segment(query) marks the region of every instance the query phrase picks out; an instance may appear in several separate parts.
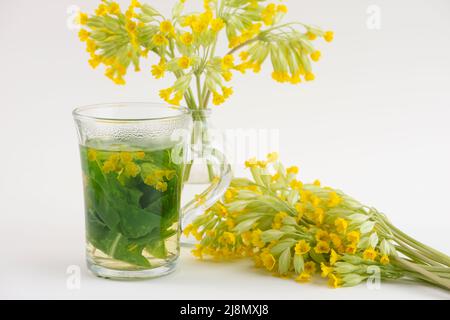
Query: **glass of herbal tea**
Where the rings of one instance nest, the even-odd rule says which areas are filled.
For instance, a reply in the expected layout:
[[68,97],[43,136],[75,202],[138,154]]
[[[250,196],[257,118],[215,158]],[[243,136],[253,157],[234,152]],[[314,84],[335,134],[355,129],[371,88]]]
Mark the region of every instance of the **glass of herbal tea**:
[[221,197],[228,186],[231,179],[230,167],[218,151],[214,149],[209,156],[209,161],[214,164],[218,178],[213,180],[212,185],[199,197],[181,208],[181,195],[183,186],[185,167],[190,162],[192,119],[189,109],[159,104],[143,103],[122,103],[95,105],[77,108],[73,113],[78,132],[82,169],[85,205],[86,251],[88,268],[96,275],[105,278],[126,279],[149,278],[167,274],[174,270],[177,264],[180,248],[181,219],[205,210]]

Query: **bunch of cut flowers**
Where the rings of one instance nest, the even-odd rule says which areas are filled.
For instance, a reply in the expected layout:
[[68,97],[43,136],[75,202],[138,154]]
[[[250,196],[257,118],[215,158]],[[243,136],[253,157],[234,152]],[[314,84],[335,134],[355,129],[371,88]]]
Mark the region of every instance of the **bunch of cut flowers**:
[[251,172],[252,179],[235,178],[222,200],[184,228],[184,234],[195,237],[199,242],[192,253],[199,258],[226,259],[249,258],[254,259],[255,265],[284,278],[293,279],[299,282],[309,282],[316,273],[328,279],[328,283],[332,288],[354,286],[376,276],[381,280],[407,279],[426,283],[450,290],[450,257],[412,238],[392,224],[386,216],[374,208],[366,206],[339,190],[322,186],[317,180],[312,183],[303,183],[297,179],[298,168],[294,166],[285,168],[279,160],[277,154],[273,153],[268,155],[265,161],[250,160],[245,163]]

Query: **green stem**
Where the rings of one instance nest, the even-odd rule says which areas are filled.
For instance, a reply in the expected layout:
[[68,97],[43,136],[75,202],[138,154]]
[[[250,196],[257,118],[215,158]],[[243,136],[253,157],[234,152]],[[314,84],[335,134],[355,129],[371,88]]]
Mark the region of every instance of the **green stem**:
[[117,246],[122,236],[119,232],[118,234],[115,238],[111,247],[108,253],[109,256],[113,258],[114,258],[115,252],[117,248]]
[[432,254],[436,256],[441,258],[444,262],[445,265],[450,266],[450,257],[443,253],[420,242],[412,238],[405,233],[388,222],[388,224],[397,236],[399,236],[406,240],[408,240],[411,244],[411,246],[413,246],[424,253],[427,251]]
[[393,230],[395,233],[395,241],[405,244],[417,250],[421,255],[433,260],[441,264],[448,266],[450,266],[450,259],[444,255],[445,256],[442,256],[430,250],[426,247],[425,248],[420,245],[417,244],[408,237],[403,236],[401,233],[396,233],[394,228]]
[[199,109],[203,109],[203,104],[201,90],[201,83],[200,76],[199,74],[195,74],[196,79],[196,83],[198,99],[198,103]]
[[406,244],[402,242],[397,239],[397,244],[398,242],[400,246],[396,247],[396,249],[410,258],[420,263],[427,264],[434,266],[440,267],[443,265],[439,263],[438,263],[434,260],[427,257],[418,252],[413,249],[409,248],[410,247]]
[[437,275],[433,273],[414,263],[408,261],[397,257],[393,257],[393,262],[399,266],[402,267],[407,270],[410,271],[420,274],[424,279],[425,280],[429,282],[437,285],[448,290],[450,290],[450,281],[447,279],[443,279]]
[[250,39],[237,46],[228,52],[227,55],[230,55],[234,53],[240,49],[260,39],[260,38],[258,35],[257,37]]
[[446,273],[450,273],[450,268],[445,267],[431,266],[423,266],[423,268],[429,271],[435,272]]

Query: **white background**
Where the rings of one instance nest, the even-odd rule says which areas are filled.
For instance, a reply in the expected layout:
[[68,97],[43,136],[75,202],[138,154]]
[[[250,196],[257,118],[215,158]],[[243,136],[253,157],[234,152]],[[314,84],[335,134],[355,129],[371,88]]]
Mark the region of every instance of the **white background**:
[[[450,2],[446,0],[341,0],[287,0],[290,11],[287,18],[316,24],[335,31],[335,41],[331,44],[317,42],[324,56],[315,69],[317,81],[299,86],[282,85],[272,82],[269,69],[259,75],[237,76],[233,83],[235,94],[227,105],[214,108],[214,121],[219,128],[271,128],[280,130],[280,150],[284,162],[299,165],[304,180],[319,178],[326,184],[337,187],[388,214],[393,222],[415,237],[445,252],[450,253],[449,164],[450,106]],[[159,101],[157,91],[169,85],[169,79],[159,82],[151,78],[148,63],[140,74],[128,76],[126,87],[118,87],[104,77],[101,70],[92,71],[87,63],[88,57],[74,30],[67,28],[68,8],[76,4],[84,11],[92,11],[96,1],[43,1],[0,1],[0,101],[1,109],[0,140],[0,298],[135,298],[154,299],[177,298],[232,298],[255,299],[402,298],[449,299],[448,292],[424,286],[382,283],[380,290],[368,290],[365,285],[350,289],[330,290],[318,279],[315,283],[303,285],[279,279],[254,270],[249,262],[217,264],[197,261],[184,249],[179,270],[167,277],[141,282],[116,282],[93,278],[84,265],[84,225],[82,192],[77,143],[71,112],[75,106],[104,102],[131,101]],[[66,268],[71,265],[81,266],[81,290],[68,290]],[[377,5],[381,10],[381,30],[369,30],[366,25],[368,5]],[[152,4],[167,13],[173,1],[152,0]]]

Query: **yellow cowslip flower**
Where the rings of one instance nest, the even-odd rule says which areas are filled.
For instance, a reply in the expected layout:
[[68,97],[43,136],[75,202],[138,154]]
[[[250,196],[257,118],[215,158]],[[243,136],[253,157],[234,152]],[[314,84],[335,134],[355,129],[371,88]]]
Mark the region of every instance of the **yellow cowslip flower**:
[[132,162],[130,162],[125,165],[125,175],[131,177],[136,177],[140,172],[140,167],[134,163]]
[[229,230],[232,230],[236,225],[235,221],[232,218],[228,217],[225,222]]
[[102,171],[106,174],[113,172],[116,170],[116,165],[113,161],[109,160],[105,161],[102,167]]
[[201,240],[203,236],[203,232],[199,232],[198,229],[198,227],[194,227],[191,231],[192,236],[194,236],[197,241],[200,241]]
[[319,242],[327,242],[327,244],[330,240],[330,237],[327,231],[319,229],[316,233],[315,236],[316,240]]
[[242,243],[247,246],[251,245],[252,239],[252,232],[250,231],[246,231],[241,234]]
[[251,242],[253,246],[260,248],[263,248],[265,244],[264,243],[261,239],[261,237],[262,231],[259,229],[257,229],[252,232],[252,238]]
[[211,28],[214,32],[218,32],[224,28],[225,26],[225,25],[224,21],[220,18],[216,18],[211,21]]
[[224,103],[225,101],[225,97],[221,95],[217,92],[214,92],[213,95],[213,104],[216,105],[220,105]]
[[76,18],[76,23],[77,23],[81,25],[86,25],[88,20],[88,15],[85,13],[79,12]]
[[191,28],[194,33],[200,34],[207,30],[207,29],[209,25],[209,21],[206,20],[208,19],[203,18],[203,19],[199,17],[195,17],[191,24]]
[[191,224],[190,224],[186,226],[183,231],[183,233],[187,238],[190,235],[192,230],[193,230],[194,226]]
[[87,154],[88,156],[88,160],[91,161],[95,161],[97,158],[97,151],[92,149],[89,149]]
[[366,260],[370,260],[374,261],[376,258],[378,254],[372,247],[368,247],[363,253],[363,258]]
[[284,83],[290,80],[290,78],[289,74],[285,71],[274,71],[272,74],[272,78],[276,81],[282,83]]
[[346,245],[345,252],[345,253],[350,254],[355,254],[357,250],[357,246],[355,244],[351,244],[347,246]]
[[120,85],[125,85],[125,79],[124,81],[123,77],[119,76],[113,79],[113,80],[115,84]]
[[216,236],[217,231],[213,229],[214,230],[207,230],[206,233],[207,236],[212,238]]
[[288,9],[286,5],[280,4],[282,5],[278,5],[277,8],[277,12],[282,13],[287,13],[288,11]]
[[328,253],[330,251],[330,247],[328,243],[328,242],[323,241],[319,241],[316,245],[314,249],[316,253],[320,254],[321,253]]
[[311,81],[315,80],[315,75],[313,73],[309,72],[307,72],[305,76],[305,80],[307,81]]
[[337,247],[337,252],[340,254],[344,254],[346,251],[346,249],[344,245],[340,245],[342,246]]
[[108,13],[111,14],[116,14],[116,15],[120,13],[120,5],[116,2],[110,2],[108,6]]
[[225,195],[224,196],[226,201],[228,201],[228,202],[233,200],[236,194],[237,193],[234,193],[232,189],[228,189],[225,193]]
[[278,181],[280,178],[281,176],[278,172],[276,173],[271,177],[271,181],[274,182]]
[[173,92],[173,87],[168,87],[170,88],[160,90],[159,92],[159,96],[164,100],[167,102],[170,98]]
[[263,263],[261,258],[259,254],[254,254],[253,256],[254,266],[257,268],[259,268],[263,267]]
[[273,269],[276,263],[276,261],[273,255],[267,252],[263,252],[260,256],[263,264],[266,269],[270,271]]
[[312,41],[316,39],[317,37],[317,35],[309,31],[306,35],[307,35],[308,40]]
[[171,21],[169,20],[165,20],[160,23],[160,31],[165,34],[168,35],[172,35],[174,32],[174,27]]
[[295,281],[303,283],[308,282],[311,280],[311,274],[307,272],[304,271],[300,273],[295,279]]
[[194,256],[199,258],[201,259],[203,258],[203,254],[204,248],[201,244],[196,244],[196,248],[191,251]]
[[221,63],[223,71],[224,70],[228,70],[234,67],[234,56],[230,54],[223,57]]
[[123,162],[121,163],[128,163],[132,161],[133,159],[132,154],[128,152],[121,152],[119,156],[121,161]]
[[108,13],[108,9],[106,5],[102,3],[101,3],[95,11],[95,14],[98,16],[103,16],[107,14]]
[[298,190],[302,189],[303,185],[303,183],[302,182],[295,179],[293,179],[290,183],[290,187],[295,190]]
[[321,54],[321,52],[319,51],[314,51],[310,56],[312,60],[316,62],[320,60]]
[[390,260],[388,256],[387,255],[383,255],[380,259],[380,262],[382,265],[386,265],[390,263]]
[[227,208],[223,205],[221,203],[217,202],[213,207],[212,209],[214,209],[214,214],[215,212],[218,216],[223,218],[227,216],[228,214]]
[[341,286],[342,282],[342,280],[335,275],[334,274],[330,274],[328,278],[328,285],[333,288],[337,288]]
[[140,160],[144,159],[145,155],[145,152],[141,151],[137,151],[139,152],[135,152],[134,155],[135,159]]
[[181,26],[184,27],[191,27],[192,25],[192,24],[196,18],[196,16],[194,15],[187,15],[189,16],[185,16],[181,22]]
[[242,61],[244,61],[248,60],[249,56],[249,52],[247,51],[243,51],[239,53],[239,56]]
[[166,191],[168,186],[166,182],[160,182],[162,181],[158,182],[155,186],[155,189],[159,191],[164,192]]
[[345,219],[341,218],[337,218],[334,222],[336,229],[338,233],[345,234],[348,226],[348,222]]
[[357,244],[359,243],[360,239],[360,232],[355,230],[348,233],[346,237],[349,242],[356,245]]
[[298,174],[299,170],[300,169],[296,166],[292,166],[286,169],[287,174]]
[[320,265],[321,269],[321,276],[324,278],[329,277],[327,276],[333,272],[333,268],[328,266],[322,262]]
[[305,210],[303,204],[299,203],[297,203],[296,205],[295,203],[295,208],[297,212],[297,221],[300,221],[303,217]]
[[321,186],[321,184],[320,180],[316,179],[313,183],[314,186],[319,187]]
[[98,47],[97,46],[95,42],[90,39],[87,39],[86,42],[86,51],[91,54],[95,54],[96,51]]
[[274,229],[280,229],[282,226],[283,219],[287,217],[289,215],[285,212],[280,212],[275,215],[273,220],[272,227]]
[[272,3],[270,4],[269,4],[262,10],[261,14],[261,18],[265,25],[272,25],[274,21],[274,17],[276,13],[276,5]]
[[141,3],[137,0],[131,0],[131,2],[130,6],[139,8],[140,6],[141,8]]
[[276,162],[279,158],[279,154],[277,152],[274,152],[267,154],[266,159],[267,157],[267,162],[271,163]]
[[229,71],[224,71],[226,72],[222,72],[221,74],[224,79],[224,80],[228,82],[232,80],[232,78],[233,74]]
[[152,42],[157,46],[164,46],[168,44],[168,40],[163,34],[157,33],[152,38]]
[[179,38],[179,39],[184,45],[189,46],[192,44],[194,39],[192,34],[189,32],[184,32]]
[[246,70],[251,69],[253,68],[253,64],[250,62],[245,62],[240,64],[239,64],[234,67],[235,70],[241,72],[243,74],[247,73],[246,72]]
[[337,254],[335,250],[331,249],[330,260],[330,265],[332,266],[338,261],[341,259],[341,256]]
[[294,74],[290,77],[289,82],[292,84],[297,84],[301,83],[301,78],[299,73],[296,73]]
[[321,208],[316,208],[314,212],[314,219],[317,225],[321,225],[323,223],[325,216],[324,210]]
[[78,34],[80,41],[82,41],[83,42],[87,40],[90,34],[86,29],[80,29],[79,33]]
[[93,54],[91,58],[91,59],[88,60],[89,65],[94,69],[98,67],[103,60],[102,57],[97,55]]
[[328,207],[330,207],[330,208],[338,206],[342,201],[342,199],[337,193],[333,191],[334,192],[330,192],[329,197]]
[[182,69],[188,69],[191,65],[191,59],[189,57],[185,56],[179,58],[177,62],[178,66]]
[[238,46],[243,43],[243,41],[241,37],[236,36],[229,38],[229,48],[234,48]]
[[261,70],[261,64],[259,63],[254,63],[253,66],[253,72],[255,73],[259,73]]
[[311,275],[315,273],[316,271],[316,266],[315,262],[311,261],[309,261],[304,264],[304,272],[305,272]]
[[232,245],[234,245],[236,241],[235,234],[230,232],[224,232],[221,237],[219,241],[220,241],[225,244]]
[[223,96],[226,100],[227,99],[233,94],[233,89],[230,87],[228,87],[222,86],[222,90]]
[[329,233],[330,239],[333,244],[336,248],[339,248],[342,244],[342,240],[338,235],[334,233],[330,233],[330,235]]
[[323,36],[326,41],[329,42],[333,41],[334,37],[334,33],[332,31],[329,31],[325,32],[324,36]]
[[155,185],[158,181],[153,175],[147,175],[144,180],[144,183],[147,185],[151,186]]
[[176,92],[173,98],[168,100],[168,103],[176,106],[179,106],[181,101],[183,98],[183,93],[181,92]]
[[176,174],[176,171],[174,170],[166,170],[165,169],[164,174],[167,180],[170,180],[174,178]]
[[309,244],[304,240],[300,240],[295,246],[295,254],[299,255],[303,255],[309,252],[311,248]]

